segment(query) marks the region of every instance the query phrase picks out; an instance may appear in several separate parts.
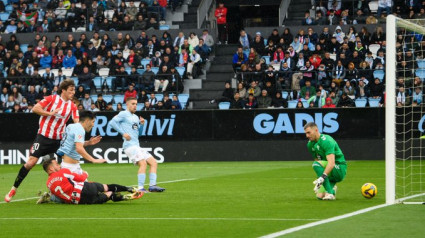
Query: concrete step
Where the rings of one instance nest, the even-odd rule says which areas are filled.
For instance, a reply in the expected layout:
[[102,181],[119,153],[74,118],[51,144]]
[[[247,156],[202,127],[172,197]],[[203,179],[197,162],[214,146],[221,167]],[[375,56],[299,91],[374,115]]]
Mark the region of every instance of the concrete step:
[[211,72],[207,73],[207,81],[216,81],[223,82],[230,81],[234,75],[234,73],[232,72],[224,73]]
[[196,101],[192,101],[193,105],[192,109],[217,109],[218,107],[216,103],[212,104],[209,103],[210,100],[200,100]]
[[212,64],[232,64],[233,56],[229,55],[222,55],[214,57],[213,62],[212,60]]
[[218,56],[231,55],[231,56],[234,55],[237,50],[238,45],[234,44],[236,45],[231,44],[233,45],[221,45],[217,46],[215,53],[217,57]]
[[205,90],[224,90],[225,86],[225,82],[219,81],[212,81],[205,80],[202,84],[202,89]]
[[210,100],[220,98],[223,92],[223,90],[207,90],[195,89],[191,89],[190,92],[190,97],[192,101],[203,100]]
[[212,72],[222,73],[226,73],[233,72],[233,69],[231,64],[212,64],[209,70],[210,74]]
[[172,22],[175,24],[179,25],[179,29],[195,29],[197,28],[197,24],[196,20],[195,22],[189,22],[183,21],[185,22],[179,21],[181,22]]
[[184,22],[197,22],[197,14],[185,14],[184,17]]

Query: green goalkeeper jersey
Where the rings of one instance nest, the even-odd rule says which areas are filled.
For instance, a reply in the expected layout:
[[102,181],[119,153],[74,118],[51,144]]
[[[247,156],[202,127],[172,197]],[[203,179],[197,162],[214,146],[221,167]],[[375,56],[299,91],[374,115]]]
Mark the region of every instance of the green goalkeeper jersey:
[[337,143],[331,136],[323,134],[321,134],[318,141],[317,142],[311,141],[308,142],[307,146],[310,153],[312,154],[313,158],[316,158],[320,160],[327,160],[326,156],[330,154],[334,154],[335,156],[335,163],[338,164],[346,164],[346,162],[343,154],[340,148]]

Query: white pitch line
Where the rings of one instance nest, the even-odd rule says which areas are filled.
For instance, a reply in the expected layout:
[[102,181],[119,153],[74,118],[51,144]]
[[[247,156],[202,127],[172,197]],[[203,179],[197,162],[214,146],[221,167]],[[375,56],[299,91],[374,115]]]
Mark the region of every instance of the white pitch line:
[[390,206],[386,204],[376,206],[367,208],[356,211],[342,215],[315,222],[310,223],[303,225],[291,228],[277,232],[260,237],[261,238],[273,238],[281,236],[288,234],[305,229],[320,225],[336,221],[343,219],[361,214],[378,209],[388,206]]
[[[190,181],[197,180],[197,178],[190,178],[188,179],[173,180],[169,181],[158,182],[157,184],[161,184],[172,183],[186,181]],[[132,186],[139,186],[137,185],[129,185]],[[149,184],[144,184],[147,185]]]
[[[32,197],[28,198],[18,199],[10,201],[11,202],[17,202],[29,200],[36,199],[40,197]],[[1,202],[0,203],[1,204],[6,203],[8,202],[3,201]]]
[[295,219],[287,218],[200,218],[190,217],[192,218],[178,217],[171,218],[163,217],[133,217],[129,218],[129,217],[125,218],[107,217],[98,217],[100,218],[92,217],[78,217],[80,218],[72,217],[59,217],[55,218],[49,217],[43,218],[45,217],[19,217],[17,218],[0,218],[0,220],[212,220],[235,221],[314,221],[320,219],[301,219],[293,218]]

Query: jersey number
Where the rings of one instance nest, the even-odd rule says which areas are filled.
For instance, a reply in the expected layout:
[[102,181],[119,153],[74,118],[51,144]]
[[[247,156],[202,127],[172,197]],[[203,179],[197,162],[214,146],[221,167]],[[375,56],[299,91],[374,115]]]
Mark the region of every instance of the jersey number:
[[34,143],[33,146],[33,150],[35,151],[39,149],[39,143]]
[[69,195],[65,194],[60,186],[57,186],[54,191],[56,191],[54,192],[60,191],[60,192],[65,198],[70,199]]

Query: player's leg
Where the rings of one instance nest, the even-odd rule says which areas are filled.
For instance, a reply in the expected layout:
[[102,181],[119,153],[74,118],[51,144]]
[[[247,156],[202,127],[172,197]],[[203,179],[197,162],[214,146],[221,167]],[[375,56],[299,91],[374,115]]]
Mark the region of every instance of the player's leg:
[[161,192],[165,191],[165,189],[161,187],[157,186],[157,163],[156,159],[153,158],[153,156],[151,156],[147,159],[147,163],[148,163],[150,167],[149,176],[149,191],[152,192]]
[[[314,171],[316,172],[317,177],[320,177],[323,173],[326,167],[328,162],[326,161],[314,161],[312,166]],[[333,186],[331,186],[330,182],[328,177],[332,175],[328,175],[327,179],[326,177],[322,186],[325,188],[326,192],[331,194],[335,194],[334,189],[333,191]]]
[[139,167],[137,176],[138,178],[138,189],[139,191],[148,192],[144,189],[144,185],[146,178],[146,172],[147,164],[146,160],[142,159],[136,162]]

